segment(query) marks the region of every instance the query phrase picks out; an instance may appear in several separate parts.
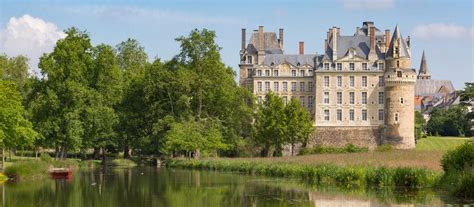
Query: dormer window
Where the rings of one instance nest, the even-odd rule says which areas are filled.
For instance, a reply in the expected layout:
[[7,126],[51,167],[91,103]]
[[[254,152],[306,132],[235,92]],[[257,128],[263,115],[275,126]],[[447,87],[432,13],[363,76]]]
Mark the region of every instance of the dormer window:
[[297,66],[300,67],[300,63],[298,61]]
[[349,69],[352,71],[356,70],[355,69],[355,64],[353,63],[349,63]]
[[337,66],[337,70],[341,71],[342,69],[342,63],[337,63],[336,66]]
[[402,71],[397,71],[397,77],[401,78],[402,76]]
[[248,56],[248,63],[251,64],[252,64],[252,56]]
[[379,70],[384,70],[384,63],[379,63],[378,66]]
[[271,62],[270,66],[271,64],[272,68],[274,66],[274,62]]
[[329,63],[324,63],[324,68],[325,70],[329,70]]
[[367,63],[362,63],[362,70],[368,70]]

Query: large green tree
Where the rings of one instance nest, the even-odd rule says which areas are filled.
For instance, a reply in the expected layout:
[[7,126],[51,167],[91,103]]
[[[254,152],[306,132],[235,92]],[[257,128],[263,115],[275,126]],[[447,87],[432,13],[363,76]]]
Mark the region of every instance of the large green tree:
[[[2,149],[6,147],[8,148],[17,147],[27,147],[32,146],[37,136],[37,132],[32,129],[32,125],[30,121],[25,117],[26,112],[22,104],[22,97],[20,93],[17,89],[16,84],[12,81],[2,80],[0,79],[0,145]],[[4,154],[2,152],[2,160]]]
[[296,144],[301,143],[305,147],[308,141],[309,137],[314,130],[312,123],[311,117],[308,110],[302,106],[300,102],[294,98],[292,98],[289,103],[285,107],[285,119],[284,117],[286,128],[285,135],[287,143],[291,145],[291,154],[294,155],[294,149]]
[[258,111],[255,123],[255,131],[256,129],[255,138],[256,142],[260,145],[261,149],[261,156],[269,156],[270,151],[272,146],[276,147],[274,155],[281,156],[284,143],[285,143],[285,136],[287,128],[285,121],[285,106],[282,98],[278,96],[271,92],[266,95],[264,102],[258,107]]
[[430,114],[430,119],[427,124],[427,132],[433,135],[452,136],[465,136],[470,129],[470,120],[468,117],[468,113],[466,107],[461,105],[454,105],[446,109],[434,109]]

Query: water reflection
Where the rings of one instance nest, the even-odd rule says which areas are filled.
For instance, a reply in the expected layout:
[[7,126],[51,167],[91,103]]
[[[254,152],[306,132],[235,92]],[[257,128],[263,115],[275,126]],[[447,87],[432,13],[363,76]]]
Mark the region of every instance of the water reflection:
[[224,206],[228,207],[237,206],[370,206],[413,206],[419,204],[430,206],[443,205],[443,200],[436,194],[430,191],[420,191],[414,193],[385,191],[380,189],[368,190],[353,188],[336,188],[304,186],[299,182],[286,179],[277,179],[217,172],[145,168],[133,168],[129,169],[112,169],[105,172],[93,170],[86,170],[75,172],[72,181],[44,179],[46,180],[26,181],[2,186],[2,206],[24,207],[29,206],[69,206],[73,207],[92,206],[160,206]]

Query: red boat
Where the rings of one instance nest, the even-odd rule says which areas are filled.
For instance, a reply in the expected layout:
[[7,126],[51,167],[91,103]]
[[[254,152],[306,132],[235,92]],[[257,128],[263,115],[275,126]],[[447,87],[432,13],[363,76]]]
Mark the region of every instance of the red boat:
[[71,179],[72,175],[72,170],[68,168],[53,168],[48,171],[53,179]]

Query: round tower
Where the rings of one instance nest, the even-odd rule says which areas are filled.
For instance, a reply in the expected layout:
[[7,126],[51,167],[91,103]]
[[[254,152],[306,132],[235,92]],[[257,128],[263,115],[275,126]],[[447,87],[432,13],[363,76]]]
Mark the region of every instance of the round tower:
[[399,149],[409,149],[415,147],[414,124],[414,108],[415,86],[417,75],[415,69],[411,68],[410,48],[409,47],[400,34],[397,26],[395,29],[389,48],[386,54],[386,62],[387,66],[384,73],[385,87],[385,95],[386,99],[385,104],[385,136],[383,140],[384,143],[390,144]]

